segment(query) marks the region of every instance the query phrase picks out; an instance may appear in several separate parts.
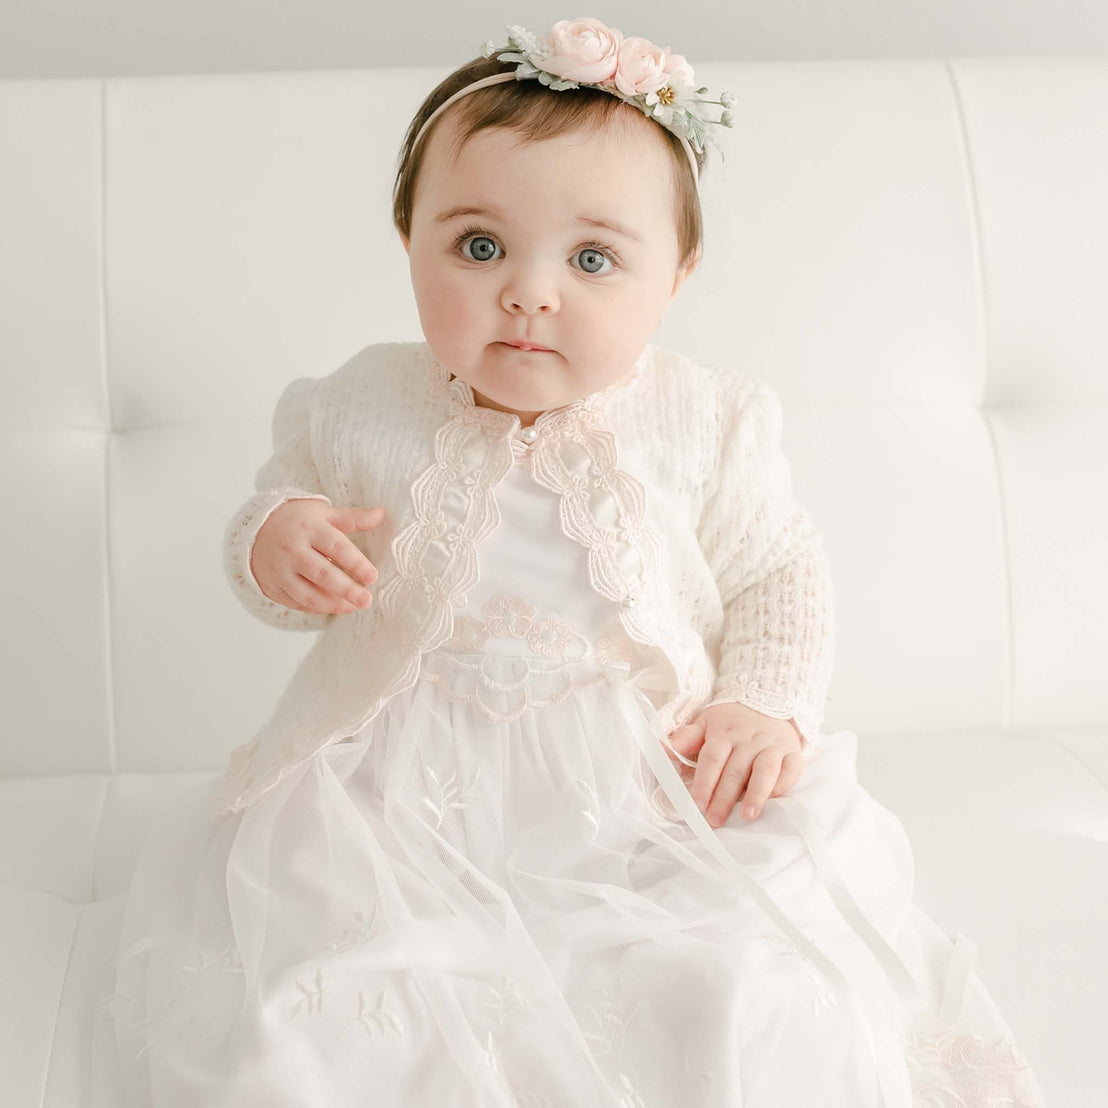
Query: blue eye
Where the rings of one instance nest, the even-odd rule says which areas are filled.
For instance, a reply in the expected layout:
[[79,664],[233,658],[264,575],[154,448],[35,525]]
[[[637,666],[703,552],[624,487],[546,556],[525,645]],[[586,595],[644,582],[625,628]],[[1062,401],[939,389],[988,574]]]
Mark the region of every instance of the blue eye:
[[[579,251],[577,257],[586,256],[590,256],[602,264],[604,260],[610,260],[602,250],[592,246],[586,246]],[[586,269],[585,272],[592,273],[598,273],[602,271],[598,270]],[[613,263],[613,270],[617,267]]]
[[[453,249],[461,251],[463,257],[471,261],[484,261],[495,260],[494,254],[498,247],[494,239],[480,227],[470,226],[462,230],[454,239],[452,245]],[[586,243],[579,247],[575,257],[585,256],[587,260],[582,272],[591,275],[607,275],[619,268],[622,260],[615,248],[602,243]],[[611,262],[611,268],[607,270],[586,267],[598,263],[602,265],[605,260]],[[474,253],[467,252],[466,245],[474,245]]]
[[[495,244],[490,237],[482,234],[478,234],[462,239],[462,245],[463,255],[477,261],[488,261],[490,256],[489,250],[495,248]],[[472,242],[481,244],[477,257],[466,254],[464,247],[466,242]]]

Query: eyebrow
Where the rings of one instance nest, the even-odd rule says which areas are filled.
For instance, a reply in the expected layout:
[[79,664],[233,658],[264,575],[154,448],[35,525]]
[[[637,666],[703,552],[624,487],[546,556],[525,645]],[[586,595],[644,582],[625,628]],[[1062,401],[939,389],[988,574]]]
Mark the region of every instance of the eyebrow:
[[[444,223],[463,216],[485,216],[503,220],[503,214],[495,207],[482,207],[467,205],[460,205],[446,209],[435,216],[433,222],[437,224]],[[577,219],[578,223],[606,229],[641,244],[645,241],[640,235],[624,225],[610,219],[601,219],[581,214]]]

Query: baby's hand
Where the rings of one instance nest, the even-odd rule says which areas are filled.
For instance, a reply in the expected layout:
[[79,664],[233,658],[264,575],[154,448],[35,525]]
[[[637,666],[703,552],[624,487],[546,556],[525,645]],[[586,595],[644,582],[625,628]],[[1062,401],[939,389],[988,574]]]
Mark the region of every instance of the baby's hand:
[[677,764],[693,798],[712,826],[717,828],[727,820],[744,788],[746,792],[743,814],[749,821],[758,817],[767,798],[788,792],[802,775],[804,765],[800,735],[790,721],[771,717],[736,702],[723,702],[704,709],[689,723],[677,728],[668,737],[680,754],[697,761],[696,770]]
[[276,602],[299,611],[344,614],[368,606],[373,600],[372,593],[356,584],[372,585],[378,578],[378,570],[346,536],[350,532],[375,529],[385,518],[384,508],[339,508],[318,499],[296,498],[286,502],[270,514],[256,536],[251,553],[250,568],[263,593]]

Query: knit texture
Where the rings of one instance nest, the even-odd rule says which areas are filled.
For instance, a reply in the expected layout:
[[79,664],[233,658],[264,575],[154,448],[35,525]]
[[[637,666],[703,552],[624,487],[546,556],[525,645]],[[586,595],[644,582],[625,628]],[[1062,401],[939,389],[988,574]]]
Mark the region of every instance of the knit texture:
[[[712,703],[736,700],[768,715],[788,719],[799,710],[815,714],[830,682],[833,662],[833,596],[829,565],[822,547],[822,537],[806,511],[793,498],[790,467],[782,446],[783,419],[779,396],[762,381],[744,382],[723,378],[716,427],[721,461],[705,500],[697,536],[707,555],[723,606],[723,637]],[[817,729],[822,711],[801,722],[801,732]]]

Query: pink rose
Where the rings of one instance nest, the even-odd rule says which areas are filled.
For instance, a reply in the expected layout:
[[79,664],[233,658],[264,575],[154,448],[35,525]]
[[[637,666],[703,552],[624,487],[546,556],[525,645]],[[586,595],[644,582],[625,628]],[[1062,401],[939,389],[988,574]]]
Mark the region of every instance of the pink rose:
[[633,96],[657,91],[669,83],[669,76],[666,67],[670,47],[659,47],[642,37],[631,37],[623,40],[619,50],[617,71],[615,77],[615,83],[618,90],[628,96]]
[[562,20],[554,24],[547,36],[550,55],[535,63],[537,67],[561,78],[584,83],[599,83],[610,80],[616,71],[622,36],[618,29],[608,27],[596,18],[583,17],[575,20]]
[[693,69],[689,64],[684,56],[679,54],[667,54],[665,68],[675,92],[691,95],[696,91],[696,86]]

